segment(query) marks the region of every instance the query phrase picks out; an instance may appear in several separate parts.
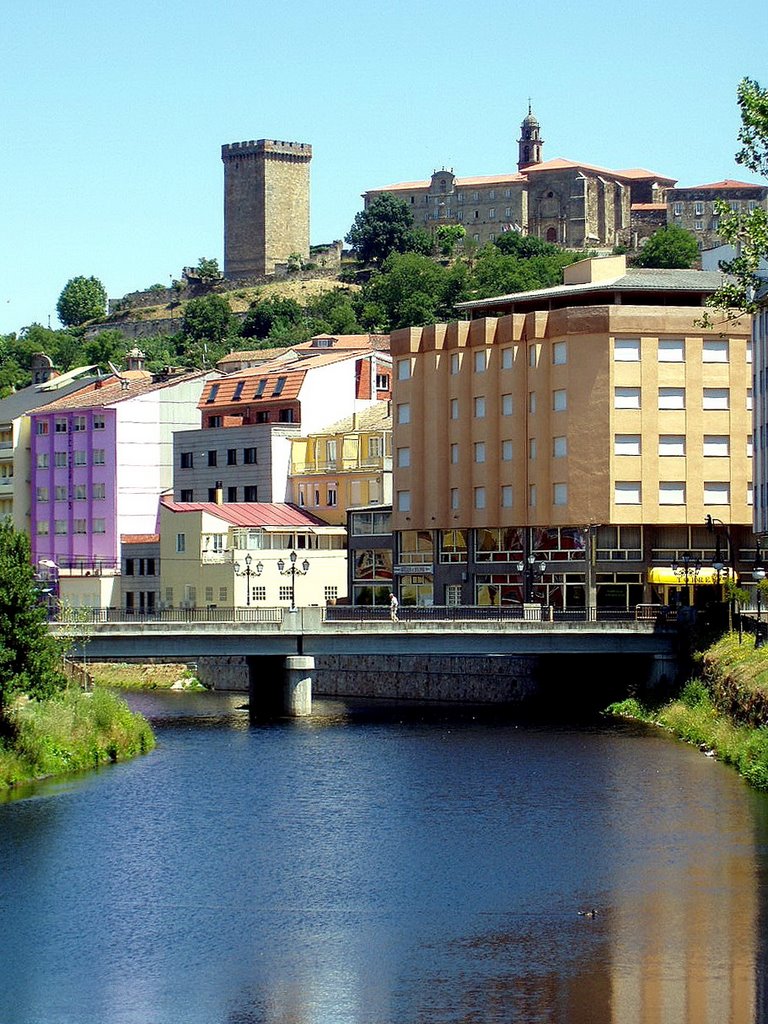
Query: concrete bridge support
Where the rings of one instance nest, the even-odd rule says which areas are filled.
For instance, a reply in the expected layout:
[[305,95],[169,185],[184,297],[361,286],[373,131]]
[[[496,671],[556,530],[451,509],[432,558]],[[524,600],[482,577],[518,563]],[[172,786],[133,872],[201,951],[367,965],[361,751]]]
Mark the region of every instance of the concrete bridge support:
[[246,660],[248,668],[249,714],[252,721],[278,717],[304,717],[312,714],[312,677],[315,665],[314,656],[293,655],[289,656],[248,656]]

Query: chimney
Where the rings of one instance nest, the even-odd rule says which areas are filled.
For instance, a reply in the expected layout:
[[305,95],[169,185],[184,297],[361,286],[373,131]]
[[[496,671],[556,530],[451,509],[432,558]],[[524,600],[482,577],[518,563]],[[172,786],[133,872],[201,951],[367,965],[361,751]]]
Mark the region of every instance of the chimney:
[[217,486],[215,490],[215,502],[218,506],[223,504],[223,486]]

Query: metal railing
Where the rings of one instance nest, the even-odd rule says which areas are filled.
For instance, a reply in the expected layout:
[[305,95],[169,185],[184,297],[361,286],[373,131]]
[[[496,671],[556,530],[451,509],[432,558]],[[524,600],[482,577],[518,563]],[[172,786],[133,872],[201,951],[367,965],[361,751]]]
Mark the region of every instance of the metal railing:
[[153,611],[133,609],[79,607],[74,608],[61,607],[51,616],[58,623],[76,625],[90,625],[112,623],[208,623],[213,622],[272,623],[281,624],[284,610],[280,607],[213,608],[204,607],[186,608],[171,608]]

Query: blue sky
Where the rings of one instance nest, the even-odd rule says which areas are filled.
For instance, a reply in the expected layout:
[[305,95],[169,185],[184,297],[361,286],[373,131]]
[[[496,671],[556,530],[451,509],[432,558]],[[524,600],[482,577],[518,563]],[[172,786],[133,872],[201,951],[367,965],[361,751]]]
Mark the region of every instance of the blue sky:
[[729,178],[756,180],[733,162],[739,121],[734,91],[744,74],[767,85],[764,0],[734,0],[725,8],[711,0],[683,5],[600,0],[539,4],[514,0],[414,0],[265,3],[260,0],[155,0],[97,0],[6,2],[0,39],[0,232],[0,334],[37,322],[57,326],[55,303],[65,282],[75,275],[98,276],[111,297],[180,276],[181,268],[207,256],[223,260],[221,143],[274,137],[312,144],[312,243],[344,237],[361,205],[361,191],[393,182],[423,178],[445,165],[461,176],[514,170],[519,128],[529,97],[542,126],[545,160],[560,156],[613,168],[644,166],[689,185]]

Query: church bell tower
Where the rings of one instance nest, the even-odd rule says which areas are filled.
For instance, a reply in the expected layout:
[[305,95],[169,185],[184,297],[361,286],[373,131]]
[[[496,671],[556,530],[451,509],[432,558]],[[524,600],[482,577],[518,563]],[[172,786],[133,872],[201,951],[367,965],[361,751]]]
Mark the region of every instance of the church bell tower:
[[532,113],[529,99],[528,112],[521,125],[521,136],[518,142],[519,149],[518,162],[518,170],[522,171],[527,167],[541,162],[543,141],[540,137],[540,125],[536,117]]

